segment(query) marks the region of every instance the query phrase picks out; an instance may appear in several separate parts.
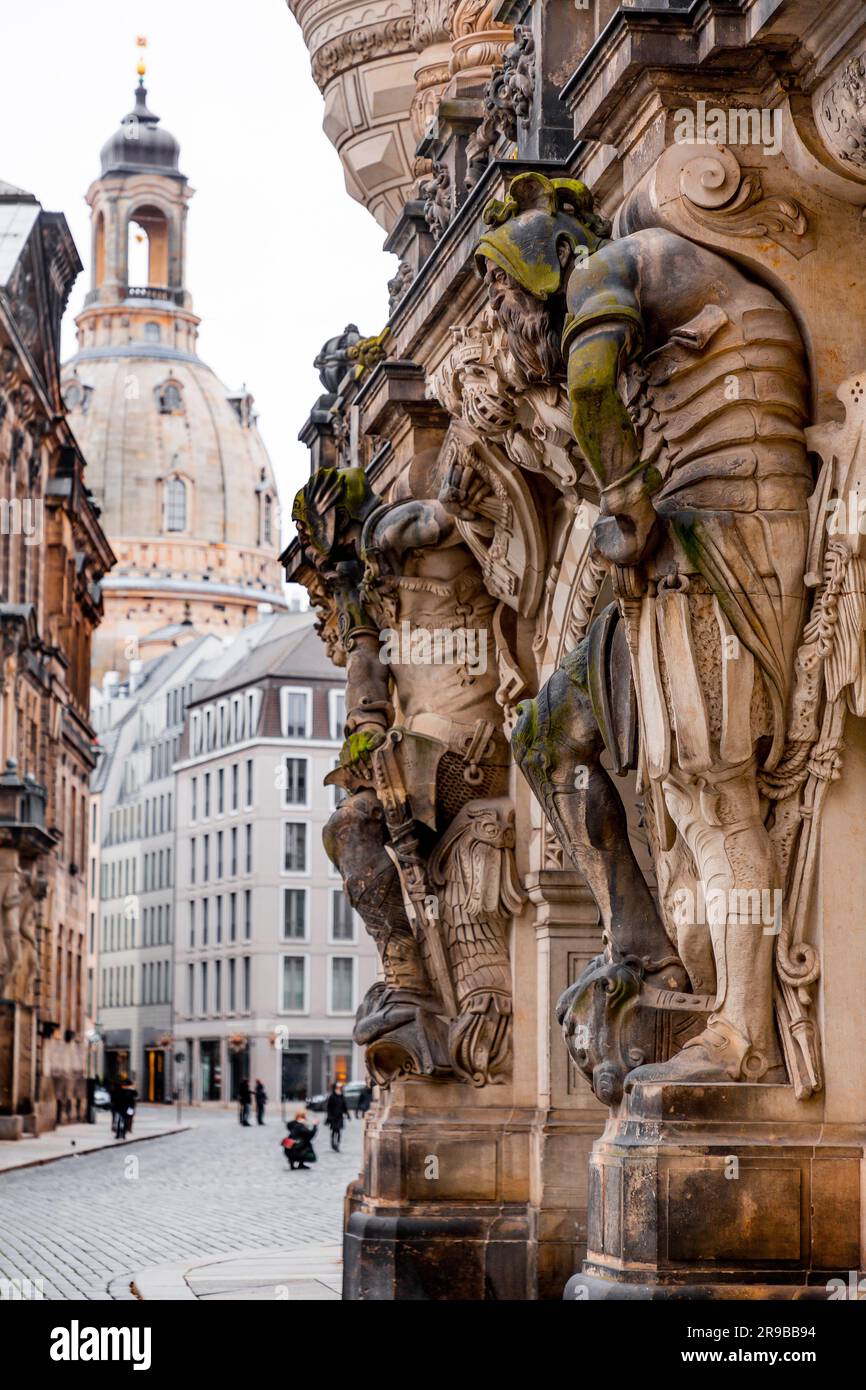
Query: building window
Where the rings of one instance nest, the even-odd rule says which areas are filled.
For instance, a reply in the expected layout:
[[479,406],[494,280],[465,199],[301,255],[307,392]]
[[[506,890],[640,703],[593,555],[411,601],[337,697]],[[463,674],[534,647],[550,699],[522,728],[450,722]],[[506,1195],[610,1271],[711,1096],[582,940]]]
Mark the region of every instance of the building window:
[[247,889],[244,893],[244,927],[245,939],[249,940],[251,938],[252,916],[252,897],[251,890]]
[[307,873],[307,827],[305,823],[288,822],[284,826],[284,870],[290,872]]
[[236,962],[235,958],[229,958],[228,963],[228,1013],[234,1013],[236,1009]]
[[304,889],[285,888],[283,895],[284,900],[283,921],[283,937],[287,940],[296,939],[301,940],[306,939],[306,893]]
[[211,777],[209,772],[204,775],[204,804],[203,815],[206,820],[210,817],[210,789]]
[[209,935],[209,900],[205,897],[202,901],[202,945],[207,947]]
[[331,936],[333,941],[355,941],[355,930],[354,915],[348,899],[343,891],[339,889],[331,889],[331,898],[332,913],[331,922]]
[[206,834],[203,838],[203,862],[202,879],[203,883],[209,882],[210,868],[210,862],[209,845],[210,837]]
[[332,957],[330,961],[330,994],[329,1013],[355,1013],[355,959],[351,957]]
[[183,412],[183,399],[180,387],[177,383],[169,381],[163,384],[157,391],[158,408],[160,413],[171,414]]
[[238,810],[239,791],[239,767],[237,763],[233,763],[231,770],[231,808],[234,812]]
[[220,767],[217,777],[217,814],[221,816],[224,812],[224,769]]
[[[331,800],[331,809],[336,810],[347,797],[347,792],[343,787],[332,783],[330,786]],[[341,767],[339,758],[333,760],[332,765],[332,770],[336,770]]]
[[221,895],[216,898],[216,943],[221,945],[222,939],[223,917],[223,898]]
[[282,963],[282,982],[281,1007],[283,1011],[306,1012],[306,956],[284,956]]
[[236,940],[237,926],[237,893],[233,891],[230,895],[229,930],[229,939],[232,943]]
[[254,774],[253,761],[249,758],[246,762],[246,808],[253,806],[254,784]]
[[195,948],[196,921],[196,905],[195,900],[190,900],[189,905],[189,944],[190,948]]
[[252,847],[253,841],[251,824],[245,825],[245,873],[249,875],[252,871]]
[[159,323],[154,321],[149,321],[144,323],[143,328],[143,337],[144,341],[153,342],[160,342],[161,338],[161,328]]
[[199,1013],[204,1014],[208,1013],[208,966],[207,962],[201,962],[200,969],[201,993]]
[[186,484],[179,478],[174,477],[167,480],[164,492],[164,529],[168,532],[181,532],[187,529],[187,503]]
[[230,841],[230,877],[236,877],[238,869],[237,848],[238,850],[238,829],[236,825],[231,828]]
[[242,1006],[244,1011],[249,1011],[250,1007],[251,985],[251,960],[248,956],[243,958],[243,999]]
[[194,964],[189,964],[187,968],[187,1012],[191,1017],[195,1011],[194,988]]
[[331,689],[329,693],[329,722],[330,726],[329,733],[332,740],[342,740],[344,736],[344,727],[346,719],[345,689]]
[[194,837],[190,839],[190,885],[194,886],[196,882],[196,841]]
[[283,736],[291,738],[305,738],[309,737],[308,722],[309,692],[287,689],[281,692],[283,708]]
[[221,961],[218,960],[214,962],[214,975],[215,1013],[222,1013],[222,978]]
[[285,759],[285,805],[307,805],[307,784],[308,762],[307,758],[296,758],[290,757]]

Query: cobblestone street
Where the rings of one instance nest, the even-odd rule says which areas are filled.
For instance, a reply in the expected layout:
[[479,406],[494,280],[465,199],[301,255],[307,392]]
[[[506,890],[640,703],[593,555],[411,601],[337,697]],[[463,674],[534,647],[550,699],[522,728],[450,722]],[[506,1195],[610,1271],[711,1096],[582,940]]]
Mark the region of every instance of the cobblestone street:
[[342,1153],[331,1153],[326,1129],[317,1142],[318,1163],[307,1172],[290,1172],[279,1145],[284,1130],[277,1115],[263,1127],[240,1128],[235,1112],[194,1111],[190,1131],[0,1175],[0,1279],[41,1280],[45,1299],[105,1299],[119,1294],[136,1271],[189,1258],[257,1249],[291,1248],[340,1242],[344,1189],[359,1170],[362,1123],[352,1119],[344,1132]]

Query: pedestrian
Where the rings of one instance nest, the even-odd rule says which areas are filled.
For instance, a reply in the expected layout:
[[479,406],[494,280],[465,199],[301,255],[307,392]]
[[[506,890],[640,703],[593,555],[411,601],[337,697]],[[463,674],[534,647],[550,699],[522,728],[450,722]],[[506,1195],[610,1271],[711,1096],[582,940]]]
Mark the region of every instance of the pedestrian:
[[124,1137],[132,1132],[137,1099],[137,1091],[131,1080],[127,1078],[121,1089],[123,1112]]
[[326,1123],[330,1130],[331,1149],[339,1153],[344,1120],[350,1118],[350,1114],[341,1083],[335,1082],[332,1087],[327,1099],[326,1108]]
[[356,1119],[367,1113],[371,1106],[373,1097],[372,1088],[368,1080],[357,1096],[355,1117]]
[[255,1105],[258,1125],[263,1125],[265,1122],[264,1118],[267,1099],[267,1094],[263,1085],[260,1079],[256,1079],[254,1095],[255,1095]]
[[249,1117],[252,1095],[248,1080],[245,1077],[240,1083],[238,1094],[239,1110],[239,1119],[242,1126],[249,1127],[250,1122]]
[[305,1110],[299,1109],[292,1121],[287,1124],[287,1136],[281,1143],[291,1169],[305,1169],[318,1159],[313,1148],[313,1140],[317,1131],[317,1125],[308,1126],[306,1122],[307,1118]]
[[112,1130],[116,1139],[121,1138],[120,1127],[123,1106],[122,1085],[120,1077],[116,1077],[111,1086],[110,1097]]

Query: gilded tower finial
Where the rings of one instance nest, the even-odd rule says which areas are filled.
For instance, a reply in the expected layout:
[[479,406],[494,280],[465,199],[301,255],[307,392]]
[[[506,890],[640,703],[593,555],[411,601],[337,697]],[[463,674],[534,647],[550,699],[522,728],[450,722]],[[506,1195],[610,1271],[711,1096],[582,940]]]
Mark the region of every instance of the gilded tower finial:
[[[139,77],[139,84],[143,85],[146,68],[143,54],[139,59],[136,69]],[[147,48],[147,38],[141,34],[136,37],[136,46],[142,49]]]

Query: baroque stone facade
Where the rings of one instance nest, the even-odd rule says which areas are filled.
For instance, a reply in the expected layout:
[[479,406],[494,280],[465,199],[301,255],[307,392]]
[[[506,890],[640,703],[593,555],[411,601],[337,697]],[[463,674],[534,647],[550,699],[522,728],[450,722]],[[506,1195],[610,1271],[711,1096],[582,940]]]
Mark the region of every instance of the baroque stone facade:
[[[353,346],[301,433],[311,449],[312,475],[294,504],[297,539],[283,556],[289,578],[307,584],[330,655],[347,670],[346,743],[333,780],[346,794],[325,830],[325,845],[380,952],[382,977],[359,1008],[355,1031],[381,1090],[366,1131],[364,1171],[347,1198],[345,1293],[350,1298],[826,1298],[830,1280],[862,1266],[859,1183],[866,1084],[862,1014],[866,952],[853,926],[866,884],[857,838],[866,786],[860,438],[864,393],[862,82],[866,34],[860,6],[839,0],[814,17],[771,0],[759,10],[724,3],[571,7],[548,0],[505,0],[484,9],[484,82],[444,85],[416,152],[432,166],[418,198],[411,187],[385,246],[401,256],[387,329]],[[472,72],[452,4],[429,37]]]
[[45,212],[32,195],[0,182],[0,680],[0,1139],[12,1139],[85,1116],[85,1078],[87,786],[95,762],[89,714],[90,638],[101,617],[100,581],[114,560],[85,481],[83,459],[64,413],[59,380],[60,322],[70,290],[81,266],[63,215]]

